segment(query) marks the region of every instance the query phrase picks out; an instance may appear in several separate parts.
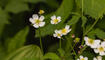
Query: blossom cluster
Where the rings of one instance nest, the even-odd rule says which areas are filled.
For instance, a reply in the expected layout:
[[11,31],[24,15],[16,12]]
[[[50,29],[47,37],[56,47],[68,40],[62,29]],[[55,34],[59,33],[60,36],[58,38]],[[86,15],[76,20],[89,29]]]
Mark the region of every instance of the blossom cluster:
[[87,37],[84,37],[85,42],[87,46],[89,46],[93,49],[94,49],[95,54],[96,53],[100,53],[98,54],[102,56],[105,55],[105,41],[97,40],[99,39],[94,40]]
[[[29,19],[29,21],[32,23],[33,26],[36,28],[43,27],[45,25],[44,19],[46,18],[43,15],[40,15],[44,13],[44,10],[40,10],[38,13],[38,14],[33,14],[32,18]],[[60,16],[56,17],[55,15],[51,16],[51,24],[58,24],[61,21],[61,17]],[[39,14],[39,15],[38,15]]]
[[[88,58],[87,57],[83,57],[81,54],[79,59],[76,60],[88,60]],[[93,60],[102,60],[102,57],[100,56],[96,56],[98,57],[94,57]]]
[[[43,27],[45,25],[44,19],[46,18],[42,15],[41,14],[43,14],[44,12],[43,10],[40,10],[38,13],[39,13],[39,15],[38,14],[33,14],[32,18],[29,19],[29,20],[35,28]],[[57,29],[55,30],[55,34],[53,34],[54,37],[61,38],[61,36],[63,36],[63,35],[67,35],[67,33],[69,33],[71,31],[70,26],[68,25],[65,26],[66,27],[60,30],[57,30]],[[51,24],[55,24],[55,25],[58,24],[59,22],[61,22],[61,16],[58,16],[59,17],[55,16],[55,15],[51,16],[51,21],[50,21]],[[39,16],[40,15],[40,16]]]
[[[84,37],[85,42],[85,46],[86,45],[90,47],[94,50],[95,53],[99,53],[100,56],[94,57],[93,60],[102,60],[102,56],[104,56],[105,54],[105,41],[102,41],[98,39],[92,39],[88,37]],[[88,60],[87,57],[80,56],[80,59],[76,59],[79,60]]]
[[66,25],[65,28],[64,28],[60,30],[55,30],[55,33],[53,35],[54,37],[61,38],[63,35],[67,35],[71,30],[69,25]]

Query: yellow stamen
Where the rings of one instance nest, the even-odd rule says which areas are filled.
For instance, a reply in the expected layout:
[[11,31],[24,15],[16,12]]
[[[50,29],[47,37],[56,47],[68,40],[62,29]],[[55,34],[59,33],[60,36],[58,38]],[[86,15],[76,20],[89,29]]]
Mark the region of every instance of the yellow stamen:
[[61,36],[62,35],[58,33],[57,36]]
[[59,20],[58,19],[54,19],[54,23],[57,23]]
[[67,32],[67,28],[66,30],[65,28],[61,30],[61,33],[65,34]]
[[81,60],[85,60],[83,57]]
[[88,39],[88,42],[91,44],[95,43],[94,42],[94,40],[92,39]]
[[99,48],[98,48],[100,52],[103,52],[105,50],[103,49],[105,48],[101,47]]
[[41,21],[37,19],[36,21],[35,19],[35,23],[38,24],[41,22]]

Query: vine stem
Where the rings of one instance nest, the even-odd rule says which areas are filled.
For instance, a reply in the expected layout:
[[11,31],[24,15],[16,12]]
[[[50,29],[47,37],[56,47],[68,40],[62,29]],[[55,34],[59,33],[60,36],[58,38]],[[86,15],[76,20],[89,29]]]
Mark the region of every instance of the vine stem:
[[79,57],[81,55],[83,51],[88,47],[86,45],[84,48],[80,50]]
[[41,33],[40,29],[39,28],[39,33],[40,41],[40,45],[42,53],[43,53],[43,48],[42,44]]
[[61,39],[60,37],[59,43],[59,47],[61,50],[62,46],[61,43],[62,45]]
[[95,26],[99,19],[96,19],[92,26],[88,29],[88,31],[87,30],[85,34],[84,32],[84,36],[83,34],[84,37],[89,31],[90,32],[93,27]]

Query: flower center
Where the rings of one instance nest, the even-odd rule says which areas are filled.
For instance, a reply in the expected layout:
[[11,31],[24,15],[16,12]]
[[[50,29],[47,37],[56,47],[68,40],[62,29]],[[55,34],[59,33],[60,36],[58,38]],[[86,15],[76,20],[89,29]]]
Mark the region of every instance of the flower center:
[[81,60],[85,60],[83,57]]
[[54,19],[54,23],[57,23],[58,21],[58,19]]
[[90,39],[88,39],[88,42],[91,44],[95,43],[94,42],[94,40]]
[[105,48],[101,47],[99,48],[98,48],[100,52],[103,52],[105,50],[103,49]]
[[41,22],[38,18],[36,21],[35,19],[35,23],[38,24]]
[[67,32],[67,29],[63,28],[65,29],[61,29],[63,30],[60,32],[65,33]]
[[57,36],[61,36],[60,32],[59,34],[58,32]]

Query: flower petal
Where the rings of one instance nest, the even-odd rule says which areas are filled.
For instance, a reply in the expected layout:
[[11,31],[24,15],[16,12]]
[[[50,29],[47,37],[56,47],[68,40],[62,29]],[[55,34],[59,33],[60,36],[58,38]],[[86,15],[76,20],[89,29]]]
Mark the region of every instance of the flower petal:
[[35,14],[31,17],[34,19],[39,19],[39,18],[37,14]]
[[85,60],[88,60],[87,56],[86,58],[85,56]]
[[70,27],[69,25],[66,25],[65,28],[66,29],[68,30]]
[[98,60],[102,60],[102,57],[101,56],[97,56],[97,58]]
[[32,25],[36,28],[39,28],[39,25],[36,24]]
[[29,20],[33,25],[35,23],[33,19],[31,17]]
[[40,16],[39,20],[42,21],[44,20],[44,16]]
[[101,56],[105,55],[105,52],[101,52],[99,53]]
[[93,60],[97,60],[98,59],[94,57]]
[[84,37],[84,40],[87,41],[88,41],[89,38],[88,37]]
[[104,46],[105,48],[105,41],[101,43],[101,46]]
[[51,24],[54,24],[53,20],[51,20]]
[[57,37],[57,35],[55,34],[52,35],[55,37]]
[[80,54],[80,59],[83,58],[82,54],[81,56]]
[[56,18],[59,20],[61,20],[61,17],[59,16]]
[[45,22],[40,22],[39,25],[41,27],[43,27],[45,24]]
[[55,15],[51,17],[52,20],[56,19],[56,16]]
[[100,52],[96,49],[94,49],[94,52],[96,53]]

